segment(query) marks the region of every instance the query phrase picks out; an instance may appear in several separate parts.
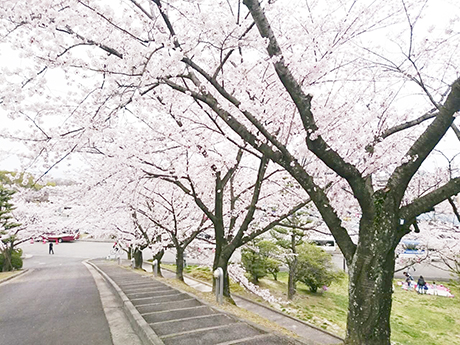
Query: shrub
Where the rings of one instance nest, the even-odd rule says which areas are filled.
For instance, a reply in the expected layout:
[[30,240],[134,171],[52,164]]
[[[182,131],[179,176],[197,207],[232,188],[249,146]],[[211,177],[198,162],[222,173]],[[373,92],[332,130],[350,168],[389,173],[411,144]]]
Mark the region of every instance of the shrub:
[[318,288],[325,286],[329,286],[332,282],[338,278],[338,273],[335,272],[331,255],[314,244],[305,243],[297,248],[298,256],[298,260],[296,274],[296,280],[303,283],[308,286],[311,292],[317,292]]
[[[17,249],[13,251],[11,260],[13,268],[16,269],[21,269],[23,266],[22,254],[22,250],[21,249]],[[3,271],[3,267],[4,261],[5,260],[4,253],[1,253],[0,256],[0,272]]]
[[265,277],[267,274],[271,274],[276,281],[281,262],[275,258],[279,253],[279,248],[274,242],[262,239],[255,239],[252,243],[242,250],[241,255],[241,260],[244,268],[250,276],[250,280],[254,283],[257,284],[261,278]]
[[251,248],[244,248],[241,252],[241,261],[246,272],[250,275],[250,279],[253,283],[258,284],[259,280],[267,275],[267,268],[266,261],[265,257],[255,250]]

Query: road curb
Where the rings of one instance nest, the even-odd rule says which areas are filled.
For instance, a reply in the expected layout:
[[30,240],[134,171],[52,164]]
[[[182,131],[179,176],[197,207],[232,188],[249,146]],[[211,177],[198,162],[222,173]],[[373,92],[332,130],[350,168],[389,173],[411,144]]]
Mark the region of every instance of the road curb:
[[30,271],[28,270],[30,269],[24,269],[26,270],[17,271],[17,273],[13,275],[6,278],[0,279],[0,284],[18,277]]
[[97,270],[97,272],[103,276],[122,303],[123,309],[129,320],[132,327],[136,332],[141,340],[145,345],[164,345],[163,341],[159,338],[137,310],[129,299],[116,283],[104,272],[96,265],[87,259],[85,262],[87,263]]

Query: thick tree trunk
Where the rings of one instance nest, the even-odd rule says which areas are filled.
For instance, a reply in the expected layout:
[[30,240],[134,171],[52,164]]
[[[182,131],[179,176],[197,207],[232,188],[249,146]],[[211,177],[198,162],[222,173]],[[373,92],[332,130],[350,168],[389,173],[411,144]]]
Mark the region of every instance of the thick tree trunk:
[[[392,219],[379,219],[380,229],[376,229],[377,232],[386,231],[389,236],[361,236],[360,240],[349,271],[349,310],[347,324],[346,344],[357,344],[390,345],[390,318],[392,303],[393,283],[395,260],[395,246],[397,242],[392,234],[396,233]],[[372,223],[367,225],[372,228]],[[372,233],[372,230],[367,232]]]
[[293,255],[292,259],[289,263],[288,291],[288,300],[292,300],[294,296],[296,291],[296,287],[297,263],[298,262],[296,252],[297,237],[295,233],[294,232],[290,234],[291,238],[291,244],[290,251],[291,249]]
[[289,264],[288,288],[288,292],[287,297],[290,300],[292,300],[296,292],[296,277],[297,259],[295,256],[292,261]]
[[183,273],[184,267],[184,251],[182,248],[178,247],[176,247],[176,279],[183,281],[184,281]]
[[134,265],[134,269],[142,269],[143,259],[142,250],[138,248],[137,248],[133,250]]

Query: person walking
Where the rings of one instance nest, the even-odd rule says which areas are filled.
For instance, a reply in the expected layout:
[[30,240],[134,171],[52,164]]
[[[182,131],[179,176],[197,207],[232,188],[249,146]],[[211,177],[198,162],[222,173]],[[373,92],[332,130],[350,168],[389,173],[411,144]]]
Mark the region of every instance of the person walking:
[[419,294],[424,293],[426,293],[425,288],[426,283],[423,277],[424,276],[420,276],[417,282],[417,290]]
[[54,254],[53,243],[51,242],[49,242],[49,254]]

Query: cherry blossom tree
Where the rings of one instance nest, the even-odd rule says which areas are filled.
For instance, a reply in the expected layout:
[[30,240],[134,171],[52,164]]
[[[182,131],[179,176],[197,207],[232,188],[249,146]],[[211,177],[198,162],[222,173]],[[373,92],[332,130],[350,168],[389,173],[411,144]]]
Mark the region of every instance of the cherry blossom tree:
[[[349,308],[346,344],[389,344],[392,283],[395,264],[395,249],[402,238],[411,232],[419,216],[460,191],[458,176],[426,174],[420,180],[416,174],[421,171],[452,128],[453,137],[459,133],[454,121],[460,106],[458,19],[451,1],[382,0],[370,1],[228,1],[134,0],[114,3],[92,0],[41,1],[7,0],[0,5],[1,35],[30,64],[9,64],[2,75],[2,107],[11,119],[23,119],[33,127],[26,137],[45,169],[77,152],[96,153],[117,145],[120,128],[114,129],[113,124],[124,116],[131,116],[151,130],[142,132],[140,125],[128,127],[134,133],[149,142],[158,131],[179,141],[174,132],[199,134],[196,138],[186,136],[194,148],[202,145],[207,153],[213,145],[211,132],[265,162],[271,161],[283,168],[309,196],[341,249],[350,271]],[[219,165],[212,182],[221,182],[234,164]],[[137,140],[123,145],[124,158],[142,149]],[[357,241],[353,241],[348,225],[350,213],[359,227]],[[175,171],[172,175],[178,178],[187,175]],[[440,7],[443,19],[434,16]],[[25,137],[11,132],[8,138]],[[208,160],[207,171],[215,164]]]
[[[195,219],[195,230],[190,241],[197,236],[206,220],[213,224],[215,247],[215,254],[213,264],[213,269],[222,268],[224,273],[224,296],[230,297],[230,286],[227,268],[234,252],[238,248],[271,229],[307,204],[309,200],[303,199],[305,193],[296,193],[288,182],[287,176],[273,166],[269,167],[269,161],[263,157],[259,159],[241,149],[234,150],[235,161],[227,160],[232,150],[228,148],[221,154],[216,146],[212,151],[199,150],[193,154],[188,151],[181,155],[182,160],[176,169],[169,165],[171,160],[163,161],[168,165],[152,164],[150,169],[145,171],[149,177],[171,184],[192,200],[201,211],[198,215],[203,219]],[[214,163],[210,166],[202,162],[209,160]],[[181,174],[170,173],[180,168]],[[178,157],[172,160],[176,167]],[[176,252],[181,253],[181,249],[176,247]],[[182,265],[178,260],[177,265]],[[169,230],[170,235],[174,231]]]
[[172,186],[161,186],[161,183],[156,183],[155,189],[147,187],[146,193],[144,193],[145,203],[143,207],[138,206],[138,212],[143,215],[146,219],[164,235],[170,236],[170,244],[166,248],[174,248],[176,253],[176,278],[182,281],[184,280],[183,273],[185,259],[184,254],[187,249],[192,242],[201,233],[209,228],[209,222],[196,205],[193,200],[179,190],[175,190]]

